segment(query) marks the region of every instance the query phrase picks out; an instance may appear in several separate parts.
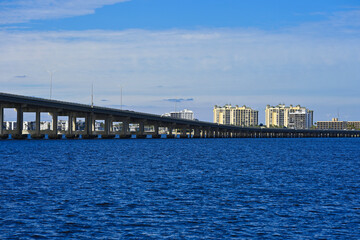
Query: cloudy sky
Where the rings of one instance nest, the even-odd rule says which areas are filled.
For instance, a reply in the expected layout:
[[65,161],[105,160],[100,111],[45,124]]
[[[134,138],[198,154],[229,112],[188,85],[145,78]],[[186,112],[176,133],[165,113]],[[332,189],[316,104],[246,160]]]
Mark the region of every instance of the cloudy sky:
[[259,110],[259,122],[264,122],[264,110],[267,104],[274,105],[281,103],[305,106],[313,110],[315,120],[328,120],[339,115],[342,120],[360,120],[360,4],[358,0],[321,0],[315,1],[259,0],[119,0],[6,0],[0,2],[0,91],[44,98],[49,98],[50,76],[48,72],[53,71],[53,99],[91,104],[91,85],[94,84],[95,105],[119,108],[121,101],[120,93],[122,88],[124,109],[160,114],[185,108],[192,109],[200,120],[212,121],[212,109],[214,105],[246,105]]

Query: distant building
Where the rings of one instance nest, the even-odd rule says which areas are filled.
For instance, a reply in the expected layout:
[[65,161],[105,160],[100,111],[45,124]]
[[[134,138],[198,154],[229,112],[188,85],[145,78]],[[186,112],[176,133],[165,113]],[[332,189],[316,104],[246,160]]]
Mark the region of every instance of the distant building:
[[294,107],[291,104],[288,108],[284,105],[280,105],[274,106],[267,105],[265,112],[265,121],[267,127],[284,127],[294,129],[310,129],[313,125],[313,111],[305,108],[298,105]]
[[29,130],[27,131],[34,130],[36,129],[36,122],[34,121],[24,121],[23,124],[23,130]]
[[95,124],[94,125],[95,131],[104,131],[105,123],[100,121],[95,121]]
[[57,130],[60,131],[68,131],[68,121],[66,120],[58,120],[57,126]]
[[51,130],[51,122],[43,121],[41,122],[40,123],[40,130],[44,131],[45,130]]
[[163,114],[162,116],[170,117],[175,118],[183,119],[194,120],[194,115],[193,111],[186,109],[184,109],[184,110],[176,112],[176,111],[168,113]]
[[317,129],[330,130],[336,130],[355,129],[360,129],[360,121],[339,121],[338,118],[332,118],[332,120],[330,121],[318,121],[317,124]]
[[347,124],[347,128],[350,129],[354,129],[359,130],[360,128],[360,121],[348,121]]
[[77,120],[76,123],[76,130],[79,131],[84,131],[85,129],[85,121],[83,120]]
[[241,107],[237,106],[233,107],[230,105],[226,105],[222,107],[215,105],[213,110],[214,118],[214,123],[229,125],[242,126],[246,127],[249,126],[254,126],[258,125],[258,111],[245,106],[245,105]]
[[4,122],[4,128],[7,130],[15,130],[17,127],[17,122],[15,121],[8,121]]

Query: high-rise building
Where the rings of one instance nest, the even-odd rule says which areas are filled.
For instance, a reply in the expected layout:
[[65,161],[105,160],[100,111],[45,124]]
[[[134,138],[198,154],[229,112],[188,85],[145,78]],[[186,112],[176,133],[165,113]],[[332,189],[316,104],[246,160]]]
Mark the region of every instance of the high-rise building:
[[266,105],[265,116],[266,127],[285,127],[293,129],[310,129],[313,125],[313,111],[305,108],[298,105],[294,107],[291,105],[288,107],[282,104],[275,106]]
[[193,111],[186,109],[185,109],[181,111],[176,111],[168,113],[163,114],[162,116],[170,117],[175,118],[183,119],[194,120],[194,115]]
[[214,123],[229,125],[242,126],[254,126],[258,125],[258,111],[245,106],[245,105],[241,107],[237,106],[233,107],[230,105],[226,105],[222,107],[215,105],[213,110],[214,118]]

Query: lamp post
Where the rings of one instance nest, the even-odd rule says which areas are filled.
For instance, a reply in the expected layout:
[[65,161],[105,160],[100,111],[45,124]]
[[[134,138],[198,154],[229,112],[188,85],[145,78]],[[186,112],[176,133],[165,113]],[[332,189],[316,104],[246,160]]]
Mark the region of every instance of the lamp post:
[[50,101],[52,98],[52,82],[53,74],[57,71],[52,70],[54,71],[48,71],[50,70],[46,71],[50,74]]

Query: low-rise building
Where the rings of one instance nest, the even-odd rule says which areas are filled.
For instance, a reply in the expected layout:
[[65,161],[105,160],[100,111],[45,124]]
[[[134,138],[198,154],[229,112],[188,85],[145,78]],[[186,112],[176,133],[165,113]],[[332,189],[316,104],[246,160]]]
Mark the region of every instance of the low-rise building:
[[330,121],[318,121],[317,124],[317,129],[330,130],[337,130],[356,129],[360,129],[360,121],[339,121],[338,118],[332,118],[332,120]]
[[349,129],[353,129],[360,130],[360,121],[348,121],[347,124],[348,122],[347,127]]

